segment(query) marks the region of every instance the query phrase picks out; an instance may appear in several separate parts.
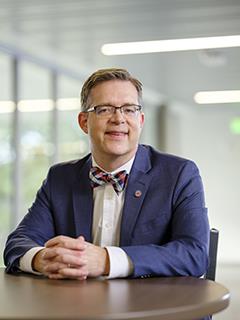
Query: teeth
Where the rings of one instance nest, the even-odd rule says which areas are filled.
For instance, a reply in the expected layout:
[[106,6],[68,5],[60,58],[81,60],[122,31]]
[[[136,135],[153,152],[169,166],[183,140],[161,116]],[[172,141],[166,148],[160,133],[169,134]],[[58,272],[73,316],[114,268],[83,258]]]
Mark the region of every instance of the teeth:
[[110,132],[106,132],[106,134],[117,135],[124,135],[129,133],[125,132],[112,132],[108,131]]

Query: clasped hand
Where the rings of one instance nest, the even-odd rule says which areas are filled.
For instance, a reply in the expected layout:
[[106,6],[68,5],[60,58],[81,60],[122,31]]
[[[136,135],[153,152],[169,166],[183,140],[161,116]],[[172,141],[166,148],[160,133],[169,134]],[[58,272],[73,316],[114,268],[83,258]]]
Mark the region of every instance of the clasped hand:
[[92,244],[85,241],[84,237],[73,238],[65,236],[58,236],[51,239],[45,243],[45,248],[38,252],[33,259],[33,268],[37,271],[52,279],[73,279],[84,280],[88,277],[96,277],[109,274],[109,257],[106,249]]

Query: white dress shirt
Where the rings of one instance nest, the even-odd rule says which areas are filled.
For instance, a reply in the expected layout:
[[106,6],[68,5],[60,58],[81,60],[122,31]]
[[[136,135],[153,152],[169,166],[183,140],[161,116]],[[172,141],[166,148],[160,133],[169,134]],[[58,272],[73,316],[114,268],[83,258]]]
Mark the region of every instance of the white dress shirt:
[[[102,186],[95,187],[93,193],[93,199],[94,203],[92,232],[93,244],[106,248],[108,252],[110,263],[110,272],[107,278],[115,278],[126,277],[132,273],[133,269],[133,265],[127,254],[119,247],[122,212],[125,195],[125,189],[121,192],[118,195],[111,184],[108,183]],[[22,271],[39,274],[32,269],[32,260],[36,253],[45,247],[35,247],[26,252],[24,256],[20,260],[20,268]],[[107,172],[112,174],[125,169],[129,175],[134,160],[134,156],[131,160],[113,172]],[[97,165],[96,161],[92,159],[93,166],[97,166],[103,170],[100,166]]]
[[[92,232],[93,238],[93,244],[106,248],[108,252],[110,261],[110,272],[108,278],[127,277],[132,272],[133,266],[131,260],[123,250],[119,248],[122,213],[125,195],[125,190],[117,194],[111,184],[107,184],[94,188],[93,197],[94,203]],[[119,171],[124,170],[129,174],[134,160],[134,157],[131,160],[116,170],[108,173],[114,174]],[[93,165],[98,167],[103,170],[102,168],[98,166],[94,159],[92,159]]]

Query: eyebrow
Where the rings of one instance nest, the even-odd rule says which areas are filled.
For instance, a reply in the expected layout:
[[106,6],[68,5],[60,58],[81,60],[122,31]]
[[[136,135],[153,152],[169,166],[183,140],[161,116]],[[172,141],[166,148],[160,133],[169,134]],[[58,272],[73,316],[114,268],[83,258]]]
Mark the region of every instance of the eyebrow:
[[[102,103],[100,104],[93,105],[95,106],[93,107],[98,106],[107,106],[116,107],[116,106],[110,103]],[[123,104],[119,107],[125,106],[129,106],[132,105],[139,106],[139,104],[137,103],[132,103],[128,102]]]

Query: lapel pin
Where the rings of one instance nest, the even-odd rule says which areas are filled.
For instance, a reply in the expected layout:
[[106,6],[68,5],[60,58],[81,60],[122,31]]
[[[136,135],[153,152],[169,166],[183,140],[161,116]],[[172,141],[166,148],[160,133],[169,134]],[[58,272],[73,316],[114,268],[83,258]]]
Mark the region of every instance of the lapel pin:
[[142,193],[140,190],[136,190],[134,195],[136,195],[134,196],[138,198],[141,197]]

